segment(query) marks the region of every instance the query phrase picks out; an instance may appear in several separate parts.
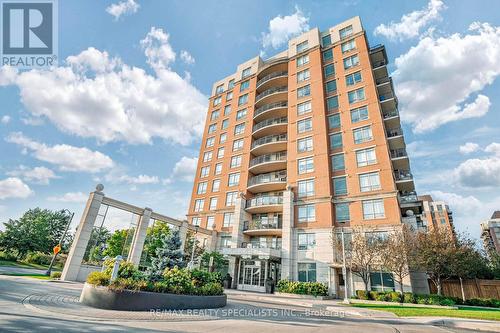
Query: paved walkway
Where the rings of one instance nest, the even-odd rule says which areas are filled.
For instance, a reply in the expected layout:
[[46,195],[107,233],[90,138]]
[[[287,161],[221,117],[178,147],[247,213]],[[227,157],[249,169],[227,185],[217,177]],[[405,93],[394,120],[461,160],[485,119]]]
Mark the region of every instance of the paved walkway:
[[46,270],[42,270],[33,268],[25,268],[13,266],[0,266],[0,275],[3,274],[45,274]]

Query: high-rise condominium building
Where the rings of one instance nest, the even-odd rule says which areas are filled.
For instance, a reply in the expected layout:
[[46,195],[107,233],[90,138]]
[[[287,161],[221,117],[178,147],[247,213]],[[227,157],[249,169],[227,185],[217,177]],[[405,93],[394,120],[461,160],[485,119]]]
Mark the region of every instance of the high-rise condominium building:
[[[421,206],[416,195],[398,111],[398,103],[387,67],[388,59],[383,45],[370,46],[359,18],[355,17],[324,31],[311,30],[289,41],[287,49],[266,60],[256,57],[238,66],[236,72],[214,84],[210,101],[188,217],[189,223],[216,230],[218,234],[218,249],[229,258],[229,273],[233,278],[234,287],[247,290],[264,291],[266,278],[327,282],[333,295],[342,296],[345,281],[354,281],[354,289],[360,289],[355,279],[345,278],[332,245],[332,237],[342,229],[348,238],[352,229],[360,226],[371,235],[381,235],[406,223],[416,225]],[[395,285],[390,273],[374,271],[371,278],[372,289],[391,290]]]
[[431,195],[423,195],[418,197],[421,202],[422,200],[422,214],[417,215],[418,220],[418,226],[424,228],[424,230],[431,230],[435,228],[443,228],[449,232],[454,239],[456,235],[453,221],[453,217],[452,212],[447,204],[443,201],[434,201]]
[[496,253],[500,254],[500,211],[495,211],[492,215],[490,219],[485,221],[481,223],[481,237],[483,241],[485,249],[489,254],[496,252]]

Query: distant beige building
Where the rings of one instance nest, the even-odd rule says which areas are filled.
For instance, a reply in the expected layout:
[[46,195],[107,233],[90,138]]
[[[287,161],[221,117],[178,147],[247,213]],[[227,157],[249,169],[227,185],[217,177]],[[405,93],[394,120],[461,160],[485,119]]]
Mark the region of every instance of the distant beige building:
[[454,238],[456,236],[453,221],[453,217],[452,212],[447,204],[443,201],[434,201],[431,195],[423,195],[418,197],[422,204],[422,213],[420,217],[422,221],[422,226],[428,230],[432,230],[434,228],[446,228],[451,234]]
[[481,223],[481,237],[483,241],[485,249],[488,253],[492,253],[496,251],[496,252],[500,254],[500,211],[495,211],[492,215],[490,219],[485,221]]

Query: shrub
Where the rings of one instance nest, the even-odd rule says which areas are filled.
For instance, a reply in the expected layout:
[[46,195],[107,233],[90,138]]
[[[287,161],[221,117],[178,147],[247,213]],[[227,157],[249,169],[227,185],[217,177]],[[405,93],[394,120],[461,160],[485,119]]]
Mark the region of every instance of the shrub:
[[299,294],[317,296],[324,296],[328,295],[328,288],[325,284],[317,282],[301,282],[285,280],[280,280],[277,284],[277,290],[278,292]]
[[403,296],[404,302],[407,303],[416,303],[415,296],[414,297],[413,293],[409,292],[405,292]]
[[394,302],[401,302],[402,300],[402,296],[399,292],[391,291],[393,292],[389,292],[387,296],[389,300],[389,301]]
[[167,283],[168,287],[168,292],[176,294],[192,294],[194,290],[194,286],[193,281],[191,277],[190,271],[186,269],[179,269],[177,266],[171,269],[166,268],[163,274],[163,281]]
[[450,298],[442,298],[444,299],[440,300],[439,305],[446,306],[452,306],[456,304],[454,300]]
[[377,296],[376,295],[376,300],[379,301],[388,301],[388,296],[387,294],[383,292],[379,292]]
[[429,304],[428,301],[428,297],[425,296],[427,295],[415,295],[415,300],[417,304]]
[[127,290],[138,291],[147,290],[149,286],[148,281],[144,280],[138,280],[131,278],[117,278],[117,279],[113,281],[109,284],[109,288],[110,290],[119,291]]
[[110,277],[106,272],[91,272],[87,277],[86,282],[93,285],[98,286],[108,286]]
[[377,291],[369,291],[368,294],[368,299],[372,300],[376,300],[378,293]]
[[52,272],[50,276],[53,279],[58,279],[60,278],[62,273],[60,272]]
[[38,252],[31,252],[27,254],[24,260],[26,262],[32,264],[44,265],[48,265],[50,264],[52,259],[52,255],[47,254],[40,252],[36,251]]
[[[138,270],[133,263],[125,261],[121,261],[118,271],[118,278],[124,278],[126,279],[131,278],[134,280],[144,280],[144,273]],[[102,265],[106,267],[104,271],[107,275],[111,276],[114,265],[114,259],[109,259],[105,261]]]
[[7,261],[17,261],[17,256],[13,254],[10,252],[0,251],[0,260]]
[[487,299],[481,298],[476,298],[472,299],[466,300],[465,305],[475,306],[490,307],[496,308],[500,308],[500,300],[496,299],[490,299],[492,298]]
[[365,290],[356,290],[356,295],[358,299],[365,300],[369,300],[368,295]]
[[191,271],[191,276],[196,287],[209,283],[217,283],[222,285],[222,276],[220,272],[210,272],[202,270],[196,269],[195,269]]
[[202,288],[197,289],[197,293],[200,295],[207,296],[211,296],[222,295],[224,291],[224,290],[221,284],[217,282],[210,282],[200,287]]

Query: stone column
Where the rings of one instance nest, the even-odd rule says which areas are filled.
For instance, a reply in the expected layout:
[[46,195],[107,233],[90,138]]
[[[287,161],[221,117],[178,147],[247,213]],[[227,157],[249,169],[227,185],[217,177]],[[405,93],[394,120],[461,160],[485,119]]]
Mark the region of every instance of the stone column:
[[287,187],[287,190],[283,194],[283,205],[282,228],[282,239],[281,262],[281,279],[286,279],[295,280],[294,269],[295,264],[294,257],[294,235],[293,231],[294,219],[294,195],[290,187]]
[[76,281],[85,252],[100,208],[104,197],[103,189],[103,185],[98,185],[95,192],[91,192],[76,232],[61,276],[61,280],[66,281]]
[[127,261],[132,262],[135,266],[139,265],[142,254],[143,249],[152,210],[151,208],[145,208],[136,228],[128,256]]
[[215,251],[217,248],[217,239],[218,235],[217,231],[213,230],[211,235],[210,242],[208,244],[208,250],[211,251]]
[[183,221],[181,226],[179,226],[179,234],[181,242],[182,243],[181,248],[182,252],[184,252],[185,247],[185,243],[187,239],[188,226],[188,222],[187,221]]

